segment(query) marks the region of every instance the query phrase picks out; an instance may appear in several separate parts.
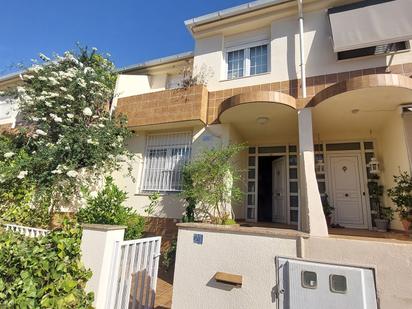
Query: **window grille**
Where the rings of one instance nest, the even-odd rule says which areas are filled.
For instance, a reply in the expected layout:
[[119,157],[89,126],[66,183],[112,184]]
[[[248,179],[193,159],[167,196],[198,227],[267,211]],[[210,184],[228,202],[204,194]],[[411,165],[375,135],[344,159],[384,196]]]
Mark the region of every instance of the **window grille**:
[[144,160],[144,169],[142,185],[142,191],[155,191],[172,192],[181,191],[182,187],[182,170],[184,165],[189,161],[191,153],[192,134],[188,131],[183,133],[177,133],[150,135],[147,136],[146,144],[146,148]]

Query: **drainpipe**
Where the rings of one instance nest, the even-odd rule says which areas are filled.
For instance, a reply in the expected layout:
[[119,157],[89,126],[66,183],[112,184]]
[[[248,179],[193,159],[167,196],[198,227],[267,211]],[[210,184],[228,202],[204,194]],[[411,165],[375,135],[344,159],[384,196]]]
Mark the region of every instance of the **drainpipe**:
[[302,98],[306,98],[307,97],[306,84],[306,73],[304,55],[305,54],[304,47],[304,37],[303,39],[304,32],[303,34],[304,29],[303,20],[304,22],[303,13],[303,0],[297,0],[298,4],[298,12],[299,30],[299,34],[300,54],[300,58],[301,76]]
[[[300,60],[301,76],[302,98],[306,98],[307,94],[306,87],[306,73],[305,69],[304,52],[304,46],[303,29],[304,31],[303,24],[303,0],[297,0],[298,8],[298,14],[299,30],[299,34],[300,56]],[[298,230],[302,230],[301,218],[301,214],[299,214],[298,219]]]

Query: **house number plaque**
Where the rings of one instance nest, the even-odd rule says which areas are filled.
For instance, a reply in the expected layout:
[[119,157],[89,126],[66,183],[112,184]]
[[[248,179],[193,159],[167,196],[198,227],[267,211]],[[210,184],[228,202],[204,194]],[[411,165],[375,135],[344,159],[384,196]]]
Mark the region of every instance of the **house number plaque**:
[[203,234],[200,234],[197,233],[193,234],[193,243],[200,245],[204,244],[203,243]]

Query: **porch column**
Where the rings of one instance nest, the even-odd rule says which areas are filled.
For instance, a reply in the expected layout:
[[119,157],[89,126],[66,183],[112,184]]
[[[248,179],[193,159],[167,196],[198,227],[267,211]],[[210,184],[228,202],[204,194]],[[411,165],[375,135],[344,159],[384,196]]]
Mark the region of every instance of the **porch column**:
[[315,171],[315,167],[313,137],[311,108],[305,108],[298,111],[299,139],[299,146],[300,178],[300,216],[299,229],[314,236],[328,236],[328,231],[326,221],[323,211],[322,203],[320,198]]

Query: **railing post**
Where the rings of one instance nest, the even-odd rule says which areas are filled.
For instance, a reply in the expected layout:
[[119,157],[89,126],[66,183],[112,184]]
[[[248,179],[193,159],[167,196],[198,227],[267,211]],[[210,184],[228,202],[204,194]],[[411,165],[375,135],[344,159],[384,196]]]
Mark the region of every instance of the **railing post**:
[[94,292],[94,307],[97,309],[104,309],[106,306],[107,297],[111,292],[109,289],[109,283],[112,279],[115,280],[112,267],[113,257],[116,247],[115,245],[117,241],[123,241],[125,226],[106,225],[94,224],[84,224],[81,244],[82,258],[83,264],[93,272],[92,278],[87,282],[86,289],[89,292]]

